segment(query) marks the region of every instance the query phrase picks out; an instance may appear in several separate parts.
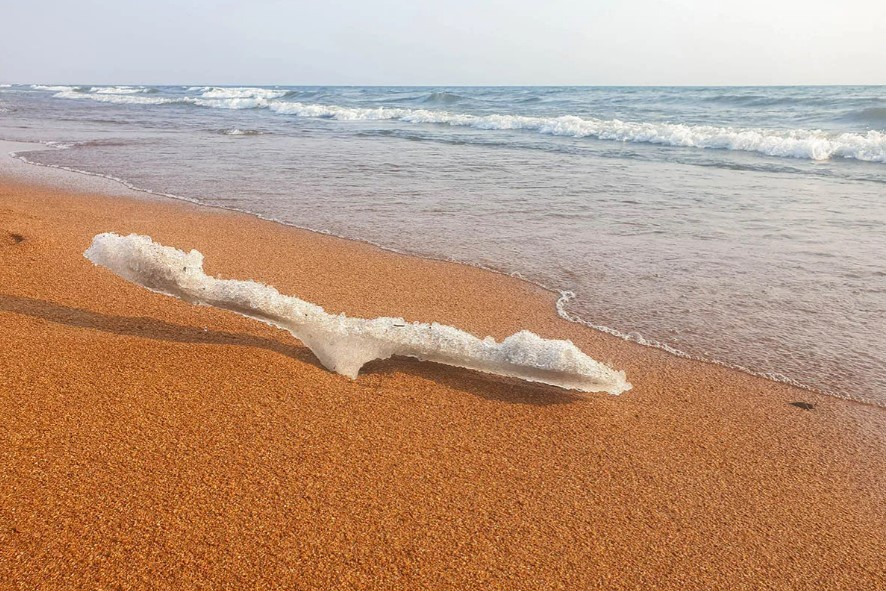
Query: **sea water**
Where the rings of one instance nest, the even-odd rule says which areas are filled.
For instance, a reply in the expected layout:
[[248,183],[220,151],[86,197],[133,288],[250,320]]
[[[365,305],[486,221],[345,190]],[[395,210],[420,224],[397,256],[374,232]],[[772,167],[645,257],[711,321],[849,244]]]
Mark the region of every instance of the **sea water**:
[[67,86],[36,85],[0,87],[0,137],[49,143],[45,150],[21,155],[30,161],[112,176],[142,189],[235,209],[416,254],[458,260],[516,274],[564,293],[561,314],[643,343],[818,389],[833,395],[886,405],[886,87],[642,88],[528,88]]

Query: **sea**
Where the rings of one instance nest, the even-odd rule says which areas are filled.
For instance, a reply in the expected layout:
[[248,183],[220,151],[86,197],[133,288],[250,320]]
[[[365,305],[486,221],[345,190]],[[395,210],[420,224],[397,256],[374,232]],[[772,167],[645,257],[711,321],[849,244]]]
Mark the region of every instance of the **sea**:
[[28,162],[112,177],[131,187],[212,206],[228,208],[425,257],[460,261],[520,277],[560,293],[558,312],[564,317],[670,353],[718,363],[843,398],[886,407],[886,86],[771,87],[393,87],[1,85],[0,90],[0,139],[39,142],[43,148],[16,154]]

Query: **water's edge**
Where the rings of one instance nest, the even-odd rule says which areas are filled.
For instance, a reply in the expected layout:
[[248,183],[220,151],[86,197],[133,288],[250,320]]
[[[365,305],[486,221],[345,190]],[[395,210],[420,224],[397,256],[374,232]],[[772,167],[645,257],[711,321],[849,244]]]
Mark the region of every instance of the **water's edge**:
[[66,172],[109,180],[130,190],[157,198],[164,198],[209,208],[249,215],[262,220],[309,232],[370,245],[388,252],[429,260],[466,265],[519,280],[557,296],[555,307],[557,315],[564,320],[577,324],[644,346],[658,349],[675,356],[689,360],[721,366],[746,374],[838,399],[873,407],[886,409],[886,404],[852,395],[827,392],[780,374],[756,372],[743,366],[700,357],[696,357],[663,343],[647,339],[635,332],[629,334],[610,327],[596,324],[568,311],[568,305],[577,295],[572,291],[559,289],[528,278],[517,272],[509,273],[493,267],[449,257],[418,254],[405,250],[400,250],[366,239],[337,234],[329,231],[300,225],[239,208],[202,202],[198,200],[169,193],[155,191],[137,186],[127,180],[110,175],[53,164],[47,164],[30,160],[24,155],[33,152],[67,149],[73,145],[51,141],[25,141],[0,138],[0,140],[20,144],[33,144],[34,148],[14,151],[7,153],[11,158],[31,166],[49,168]]

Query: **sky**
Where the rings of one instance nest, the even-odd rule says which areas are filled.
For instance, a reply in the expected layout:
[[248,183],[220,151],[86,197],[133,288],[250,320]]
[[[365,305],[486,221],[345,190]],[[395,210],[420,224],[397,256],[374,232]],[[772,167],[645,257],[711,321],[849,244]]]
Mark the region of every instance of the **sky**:
[[75,0],[0,0],[0,83],[113,84],[470,85],[717,85],[886,84],[886,0],[535,0],[361,0]]

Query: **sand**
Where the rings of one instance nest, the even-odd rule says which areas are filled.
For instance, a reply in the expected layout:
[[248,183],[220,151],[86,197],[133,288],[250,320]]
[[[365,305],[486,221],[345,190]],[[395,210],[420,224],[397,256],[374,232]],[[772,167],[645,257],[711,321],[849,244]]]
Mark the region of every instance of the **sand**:
[[[76,193],[5,179],[0,192],[0,589],[255,588],[320,589],[876,589],[886,587],[886,410],[809,392],[710,364],[678,358],[557,318],[554,295],[516,279],[461,265],[418,259],[229,212],[155,199]],[[81,255],[94,234],[105,231],[144,233],[167,245],[202,250],[208,274],[262,281],[333,311],[359,316],[401,315],[410,320],[438,321],[499,338],[525,327],[547,337],[570,338],[591,356],[626,372],[635,389],[619,397],[587,395],[406,359],[373,362],[355,382],[327,371],[289,334],[238,316],[147,292],[89,264]]]

